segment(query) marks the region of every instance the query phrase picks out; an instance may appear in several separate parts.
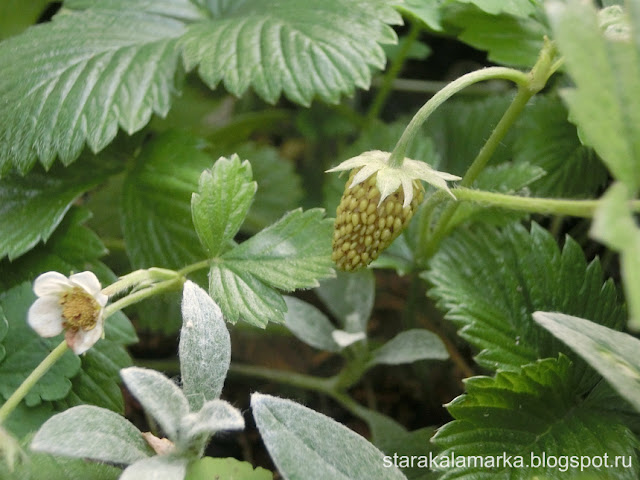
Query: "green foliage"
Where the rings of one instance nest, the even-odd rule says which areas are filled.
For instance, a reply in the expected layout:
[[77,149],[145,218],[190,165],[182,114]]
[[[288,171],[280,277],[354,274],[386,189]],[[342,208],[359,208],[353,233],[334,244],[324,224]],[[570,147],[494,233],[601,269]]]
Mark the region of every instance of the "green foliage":
[[[227,90],[239,97],[251,86],[267,102],[274,103],[282,93],[293,102],[308,106],[316,95],[329,103],[337,103],[342,94],[352,95],[355,87],[367,88],[371,80],[371,67],[379,69],[384,67],[384,53],[378,43],[393,43],[397,40],[394,31],[385,23],[396,24],[401,22],[399,15],[389,6],[378,0],[372,2],[329,0],[314,5],[288,0],[268,5],[254,0],[242,0],[229,5],[218,0],[207,5],[214,15],[210,20],[190,26],[180,42],[187,71],[198,66],[198,74],[213,89],[222,81]],[[260,39],[253,42],[248,39]]]
[[[573,364],[565,357],[561,356],[557,359],[546,359],[525,366],[518,372],[498,372],[495,377],[472,377],[466,381],[466,394],[454,399],[447,407],[454,419],[438,431],[433,440],[441,449],[440,458],[454,454],[460,456],[482,456],[494,459],[493,466],[478,464],[461,467],[447,468],[441,478],[445,479],[502,478],[531,478],[533,474],[559,480],[580,472],[580,463],[570,465],[568,455],[575,455],[578,462],[582,456],[593,459],[607,453],[611,462],[614,455],[624,455],[626,459],[632,458],[632,468],[608,468],[602,478],[631,479],[638,476],[637,455],[638,440],[624,424],[620,415],[608,410],[607,405],[587,400],[583,401],[576,394],[576,385],[571,381]],[[539,459],[543,456],[567,456],[567,466],[534,465],[533,454]],[[495,462],[506,456],[510,458],[509,464]]]
[[[262,394],[253,393],[251,401],[252,411],[257,425],[266,446],[280,473],[287,479],[310,478],[318,472],[322,472],[322,478],[331,478],[344,480],[381,478],[388,479],[401,479],[406,478],[397,468],[384,468],[383,463],[383,454],[363,438],[335,421],[323,415],[294,402]],[[307,460],[301,462],[301,457]]]
[[242,462],[233,458],[217,458],[205,457],[189,465],[185,479],[188,480],[208,480],[216,476],[220,478],[232,478],[235,480],[272,480],[273,474],[264,468],[258,467],[254,470],[253,466],[247,462]]
[[569,346],[595,369],[628,401],[640,412],[640,362],[637,355],[640,350],[640,341],[627,334],[610,329],[581,318],[550,312],[536,312],[533,317],[536,321]]
[[86,462],[84,459],[66,458],[47,454],[30,452],[26,460],[18,464],[14,471],[10,472],[4,464],[0,463],[0,478],[27,480],[42,480],[42,472],[46,472],[47,479],[52,480],[114,480],[118,479],[122,469],[107,464]]
[[[494,371],[498,369],[515,370],[540,358],[555,357],[558,352],[567,352],[566,347],[554,340],[532,320],[531,315],[536,310],[555,310],[591,319],[604,326],[620,328],[624,320],[624,310],[612,280],[604,281],[600,264],[597,259],[588,264],[578,244],[568,236],[561,251],[552,236],[534,223],[530,232],[517,224],[500,230],[479,226],[468,231],[459,231],[446,241],[431,262],[431,269],[423,276],[435,286],[429,293],[446,313],[446,317],[461,328],[459,334],[480,351],[475,360],[482,366]],[[597,379],[584,366],[573,369],[583,389],[591,388]]]
[[564,56],[567,70],[575,84],[575,88],[566,89],[560,93],[569,107],[570,117],[578,126],[582,140],[596,150],[615,178],[626,184],[631,192],[635,192],[640,186],[640,90],[640,62],[638,58],[640,47],[637,42],[640,25],[640,12],[636,2],[629,2],[630,10],[631,30],[621,37],[601,31],[596,9],[588,3],[571,0],[566,5],[556,1],[547,4],[547,11],[559,49]]

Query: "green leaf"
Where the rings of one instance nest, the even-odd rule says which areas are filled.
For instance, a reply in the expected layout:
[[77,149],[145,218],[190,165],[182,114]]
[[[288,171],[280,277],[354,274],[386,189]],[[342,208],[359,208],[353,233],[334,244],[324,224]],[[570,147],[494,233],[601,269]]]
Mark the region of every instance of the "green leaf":
[[420,329],[411,329],[402,332],[379,348],[372,352],[372,357],[368,364],[369,367],[379,364],[395,365],[411,363],[421,360],[447,360],[449,356],[446,348],[438,336],[428,330]]
[[12,165],[22,173],[28,172],[37,159],[48,169],[57,156],[67,166],[78,157],[86,143],[93,152],[100,151],[114,139],[119,126],[131,135],[147,124],[152,114],[166,115],[175,89],[174,80],[178,57],[176,41],[185,31],[184,22],[169,17],[161,8],[156,13],[144,11],[143,6],[149,2],[123,2],[116,0],[101,2],[100,6],[81,11],[65,9],[49,23],[39,25],[5,41],[0,47],[0,64],[3,74],[0,84],[0,102],[4,106],[0,126],[0,173],[6,173]]
[[256,326],[265,327],[269,321],[280,323],[284,322],[284,313],[286,309],[286,305],[281,295],[275,290],[266,285],[249,273],[235,269],[234,265],[228,265],[224,264],[213,264],[209,272],[209,293],[220,307],[227,321],[234,323],[241,319]]
[[640,341],[630,335],[607,328],[581,318],[552,312],[535,312],[533,319],[570,347],[604,377],[615,389],[622,396],[640,412]]
[[382,69],[385,63],[384,53],[379,43],[395,43],[396,35],[388,24],[401,24],[401,18],[387,2],[354,0],[326,0],[320,3],[310,4],[292,0],[266,4],[257,0],[236,1],[232,5],[218,1],[207,2],[213,18],[208,21],[190,25],[180,43],[186,69],[191,70],[197,66],[199,75],[213,89],[222,81],[227,90],[237,96],[243,95],[250,86],[267,102],[275,104],[282,92],[291,101],[308,106],[315,96],[330,103],[337,103],[343,94],[352,95],[355,87],[368,89],[371,79],[371,68]]
[[254,179],[258,186],[254,201],[246,217],[241,229],[245,232],[255,233],[276,221],[288,211],[295,209],[300,205],[303,197],[303,191],[301,177],[296,173],[293,163],[281,157],[276,149],[266,146],[260,146],[249,143],[240,145],[236,149],[239,156],[250,160]]
[[613,250],[620,252],[621,273],[628,306],[630,313],[629,326],[636,330],[640,330],[640,283],[640,230],[631,211],[629,204],[631,196],[624,184],[616,183],[608,190],[603,197],[600,205],[596,212],[590,232],[591,236],[602,242]]
[[[546,359],[526,366],[519,372],[499,372],[495,378],[473,377],[466,381],[467,393],[453,400],[447,407],[454,420],[438,430],[433,440],[441,449],[439,466],[444,472],[441,478],[445,480],[464,478],[532,478],[536,476],[556,480],[571,478],[580,472],[580,459],[609,456],[609,465],[616,455],[624,456],[626,462],[630,461],[631,468],[619,466],[606,469],[605,478],[634,479],[639,474],[636,452],[638,440],[622,422],[620,416],[601,405],[580,399],[570,378],[574,377],[570,360],[562,356],[558,359]],[[494,466],[468,462],[466,467],[444,462],[452,456],[481,456],[485,459],[493,459]],[[543,455],[557,458],[563,455],[575,455],[578,463],[571,465],[567,456],[566,469],[558,463],[552,466],[550,462],[536,468],[533,462],[540,462]],[[511,458],[508,464],[501,460],[506,456]]]
[[338,272],[335,278],[324,280],[316,291],[320,298],[329,310],[338,320],[342,328],[350,333],[365,332],[373,307],[375,295],[375,280],[372,270],[362,270],[354,273]]
[[17,34],[35,23],[43,13],[50,2],[49,0],[33,0],[29,2],[25,2],[21,0],[5,0],[0,6],[0,40]]
[[[0,365],[0,396],[6,400],[20,386],[23,381],[62,340],[62,335],[49,339],[40,338],[29,326],[26,321],[28,309],[37,297],[32,292],[30,283],[24,283],[0,295],[0,305],[9,323],[9,329],[3,340],[4,347],[6,354]],[[44,401],[62,400],[71,391],[71,383],[70,379],[76,375],[80,369],[80,358],[68,350],[33,387],[27,394],[24,400],[27,406],[35,406]]]
[[77,10],[90,9],[119,10],[129,10],[134,11],[147,12],[158,15],[193,21],[205,19],[207,15],[202,9],[197,6],[197,2],[189,0],[86,0],[64,0],[65,7]]
[[575,126],[567,121],[568,114],[567,110],[555,95],[545,95],[536,97],[516,126],[517,133],[513,147],[515,163],[527,163],[540,167],[546,171],[546,175],[532,184],[530,188],[534,195],[540,196],[573,197],[591,197],[597,193],[607,180],[608,175],[602,163],[592,151],[580,143]]
[[396,9],[413,19],[419,21],[429,29],[438,32],[442,31],[443,27],[441,23],[441,5],[448,0],[398,0],[397,2],[393,2]]
[[254,468],[250,463],[240,461],[234,458],[220,458],[204,457],[190,464],[184,480],[209,480],[213,478],[227,478],[237,480],[273,480],[273,474],[269,471],[261,467]]
[[146,413],[152,416],[171,440],[175,442],[179,437],[181,419],[189,413],[189,404],[181,389],[171,380],[158,371],[137,367],[129,367],[121,371],[122,379],[133,396],[140,402]]
[[[573,315],[590,318],[602,325],[614,328],[621,328],[626,314],[612,280],[604,281],[600,264],[597,259],[588,264],[578,244],[568,236],[561,252],[551,234],[534,223],[530,232],[520,225],[513,225],[501,231],[480,225],[468,231],[460,230],[442,244],[442,249],[432,258],[430,271],[422,275],[435,286],[429,293],[446,312],[446,317],[460,327],[459,334],[480,350],[475,360],[482,366],[491,370],[502,369],[515,370],[540,358],[553,357],[559,352],[566,352],[572,359],[576,356],[533,321],[530,315],[536,310],[561,311]],[[591,388],[598,377],[583,363],[577,362],[575,371],[583,388]]]
[[543,37],[550,34],[544,23],[533,17],[514,16],[506,14],[495,15],[489,14],[472,5],[461,6],[456,2],[453,7],[443,12],[444,22],[453,26],[452,30],[458,29],[461,31],[458,36],[459,40],[481,50],[487,51],[489,60],[501,64],[523,67],[532,67],[535,63],[543,44]]
[[332,352],[337,352],[341,349],[336,343],[331,334],[335,331],[335,327],[330,321],[321,311],[314,306],[295,297],[288,296],[284,296],[287,308],[285,319],[286,326],[296,337],[309,345],[322,350]]
[[44,471],[47,480],[117,480],[122,472],[120,468],[101,463],[89,462],[83,459],[61,457],[42,453],[29,452],[27,460],[18,464],[16,469],[12,472],[5,471],[5,465],[0,462],[0,478],[27,480],[42,480]]
[[234,154],[230,158],[220,157],[215,163],[211,169],[203,171],[199,179],[197,193],[193,193],[191,200],[191,209],[194,226],[202,244],[211,258],[218,256],[235,236],[243,222],[255,196],[257,185],[252,179],[251,165],[246,160],[241,162],[240,158]]
[[134,268],[143,268],[154,266],[178,269],[202,259],[206,257],[199,241],[191,219],[190,200],[193,192],[197,190],[198,179],[202,171],[212,165],[213,160],[201,150],[205,147],[201,141],[186,134],[178,132],[168,132],[150,141],[144,148],[134,167],[129,173],[123,186],[122,201],[122,218],[124,238],[129,256]]
[[472,4],[487,13],[493,15],[497,15],[503,13],[519,17],[527,17],[536,11],[539,7],[539,2],[536,0],[454,0],[458,3],[463,4]]
[[338,480],[377,479],[405,479],[404,475],[394,467],[386,468],[383,463],[383,453],[362,437],[332,419],[294,402],[262,394],[254,393],[251,398],[251,405],[258,429],[269,452],[281,475],[286,479],[309,478],[329,478]]
[[106,179],[113,167],[88,158],[83,164],[73,168],[66,168],[57,165],[48,172],[38,169],[25,177],[15,174],[8,175],[0,180],[0,230],[4,233],[0,238],[0,259],[6,256],[12,261],[32,248],[41,241],[46,242],[59,225],[63,218],[77,198]]
[[182,308],[183,324],[180,335],[179,351],[181,375],[183,390],[188,399],[191,411],[196,411],[202,408],[202,402],[219,398],[221,393],[230,363],[231,353],[230,337],[220,309],[204,290],[188,280],[183,288]]
[[[563,57],[567,71],[575,84],[575,88],[562,90],[562,96],[569,107],[571,120],[577,124],[583,141],[596,150],[616,179],[626,184],[630,191],[635,192],[640,186],[640,93],[640,46],[629,39],[617,38],[609,39],[599,27],[597,12],[592,4],[575,0],[571,0],[566,3],[547,2],[547,14],[553,29],[554,38]],[[631,15],[633,29],[640,27],[640,15]],[[630,12],[636,12],[638,7],[632,7]]]
[[223,254],[222,259],[227,266],[233,266],[234,270],[249,274],[270,286],[287,291],[299,288],[311,288],[319,285],[318,279],[332,276],[331,245],[332,219],[324,218],[324,209],[311,209],[303,212],[301,208],[287,214],[278,221],[236,247]]
[[45,423],[36,434],[30,446],[33,450],[60,455],[78,458],[86,458],[98,461],[109,462],[117,464],[129,464],[149,457],[153,452],[136,427],[120,415],[102,408],[91,406],[77,406],[54,416]]

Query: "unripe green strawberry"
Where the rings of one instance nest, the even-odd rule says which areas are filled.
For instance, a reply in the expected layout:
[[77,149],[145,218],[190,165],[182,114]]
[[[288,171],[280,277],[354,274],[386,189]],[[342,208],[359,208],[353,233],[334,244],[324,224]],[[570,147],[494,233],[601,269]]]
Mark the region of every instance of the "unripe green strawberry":
[[391,244],[406,227],[423,198],[424,189],[419,180],[412,181],[413,197],[409,205],[403,208],[404,198],[403,188],[399,188],[380,202],[381,194],[376,184],[376,173],[357,185],[351,187],[354,177],[360,169],[354,169],[351,173],[340,203],[337,209],[332,244],[333,248],[332,259],[340,270],[351,271],[364,267],[377,258],[379,254]]

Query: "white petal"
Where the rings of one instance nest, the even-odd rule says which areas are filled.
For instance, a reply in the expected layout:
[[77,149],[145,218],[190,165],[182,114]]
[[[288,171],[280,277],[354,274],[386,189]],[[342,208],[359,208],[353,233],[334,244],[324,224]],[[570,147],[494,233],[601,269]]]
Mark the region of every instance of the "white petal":
[[50,295],[58,295],[73,286],[67,277],[58,272],[52,271],[41,274],[35,279],[33,287],[34,293],[39,297]]
[[93,346],[101,337],[103,332],[103,321],[99,320],[96,326],[92,330],[86,331],[81,329],[74,333],[69,330],[68,329],[65,336],[68,346],[78,355],[83,353]]
[[61,333],[63,329],[62,322],[62,311],[57,296],[46,296],[38,299],[33,303],[29,309],[27,319],[29,325],[42,337],[50,337],[55,336]]
[[390,195],[394,193],[400,186],[401,182],[397,174],[397,170],[389,168],[378,171],[377,179],[377,186],[380,191],[381,195],[378,206]]
[[325,171],[329,173],[339,171],[350,170],[357,167],[363,166],[367,162],[359,156],[344,161],[337,166]]
[[94,273],[89,271],[78,273],[70,276],[69,279],[71,281],[75,284],[81,287],[90,294],[94,297],[101,289],[101,285],[99,281]]
[[403,208],[405,208],[410,205],[410,204],[413,199],[413,181],[410,176],[404,174],[401,178],[402,188],[403,186],[404,197]]
[[352,182],[349,187],[351,188],[355,186],[364,181],[379,170],[379,166],[374,164],[372,165],[366,165],[359,170],[354,177]]

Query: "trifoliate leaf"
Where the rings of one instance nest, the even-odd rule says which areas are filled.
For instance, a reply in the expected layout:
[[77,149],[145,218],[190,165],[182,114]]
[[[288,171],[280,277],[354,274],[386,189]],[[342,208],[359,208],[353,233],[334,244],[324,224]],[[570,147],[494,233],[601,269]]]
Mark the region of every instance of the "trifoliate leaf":
[[523,162],[540,167],[547,173],[540,179],[529,186],[534,196],[589,197],[594,196],[606,181],[608,176],[603,164],[590,149],[582,145],[578,137],[575,126],[568,122],[568,112],[556,95],[545,95],[536,97],[516,126],[517,133],[513,147],[515,161],[519,163]]
[[[552,236],[534,223],[530,232],[520,225],[513,225],[501,231],[483,226],[478,226],[468,231],[459,230],[443,243],[441,249],[431,260],[431,270],[424,275],[434,286],[429,295],[436,299],[448,318],[461,328],[459,334],[481,351],[475,359],[482,366],[491,370],[501,369],[514,370],[537,359],[556,356],[558,352],[566,352],[572,359],[577,358],[565,345],[557,341],[531,319],[531,315],[535,310],[556,311],[592,319],[599,324],[619,329],[625,321],[625,312],[612,280],[604,281],[600,264],[597,258],[588,265],[578,244],[568,236],[561,252]],[[577,360],[575,372],[583,388],[591,388],[596,377],[586,365]]]
[[[606,405],[582,400],[576,393],[576,386],[570,379],[575,377],[570,360],[563,356],[558,359],[546,359],[526,366],[519,372],[499,372],[495,378],[473,377],[466,381],[467,393],[453,400],[447,407],[454,420],[438,430],[433,440],[443,450],[438,457],[439,468],[443,471],[442,479],[501,478],[531,478],[535,476],[552,480],[572,478],[581,471],[581,463],[571,464],[567,456],[566,467],[541,461],[542,456],[558,458],[568,454],[591,461],[598,457],[601,462],[605,453],[609,456],[610,468],[606,468],[606,478],[635,479],[639,472],[636,453],[638,439],[623,423],[620,415],[606,409]],[[467,462],[462,467],[451,462],[452,456],[480,456],[484,462]],[[612,460],[617,454],[623,457],[628,465],[613,466]],[[584,471],[591,471],[595,467],[582,464]]]
[[234,323],[241,319],[256,326],[265,327],[269,321],[280,323],[284,322],[284,314],[286,310],[286,305],[280,293],[266,285],[250,273],[242,270],[236,270],[234,264],[214,263],[209,272],[209,293],[220,307],[227,321]]
[[[455,1],[454,7],[443,11],[443,22],[452,26],[450,30],[460,29],[459,40],[476,48],[487,51],[489,60],[501,64],[523,67],[532,67],[535,63],[543,44],[544,35],[550,35],[545,23],[533,17],[523,16],[515,16],[504,13],[497,15],[490,14],[472,5],[461,5]],[[496,6],[505,2],[486,0]]]
[[384,466],[383,458],[384,454],[362,437],[330,418],[292,401],[266,395],[254,393],[251,398],[252,411],[262,438],[280,474],[286,479],[311,478],[329,478],[338,480],[401,479],[407,478],[396,468]]
[[[566,3],[555,1],[546,3],[548,18],[553,28],[554,38],[563,56],[567,71],[575,84],[575,88],[562,90],[561,95],[569,107],[571,121],[576,122],[583,142],[594,148],[605,163],[615,178],[626,184],[630,191],[636,191],[640,185],[640,90],[640,62],[638,58],[640,46],[629,38],[608,38],[599,27],[596,8],[590,3],[572,0]],[[640,15],[630,15],[633,30],[640,28]],[[636,12],[637,8],[632,7],[629,12]]]
[[640,341],[628,334],[610,329],[580,318],[553,312],[535,312],[533,316],[536,321],[569,346],[603,376],[618,392],[640,412],[640,359],[638,355],[640,351]]
[[217,0],[206,3],[212,14],[211,20],[190,25],[180,43],[187,71],[197,67],[201,78],[213,89],[222,81],[227,90],[238,97],[244,94],[249,87],[253,87],[258,95],[269,103],[274,103],[282,93],[293,102],[308,106],[316,96],[330,103],[337,103],[343,94],[352,95],[355,88],[368,88],[371,80],[371,68],[383,69],[386,57],[379,43],[394,43],[397,37],[389,24],[401,24],[401,18],[387,2],[354,0],[328,0],[318,3],[302,3],[296,0],[266,3],[255,0],[246,0],[229,3]]
[[72,408],[54,416],[45,423],[36,434],[30,446],[33,450],[71,457],[80,458],[85,458],[118,464],[129,464],[151,456],[153,452],[136,427],[119,414],[98,407],[85,405]]
[[230,158],[220,157],[211,168],[202,172],[199,179],[197,193],[192,194],[191,203],[191,211],[194,226],[201,242],[210,257],[215,257],[225,250],[229,241],[233,239],[242,224],[255,196],[257,185],[252,179],[251,166],[248,161],[241,161],[239,157],[234,154]]
[[[36,298],[29,283],[23,283],[2,294],[0,298],[0,305],[9,323],[9,329],[3,340],[4,347],[6,354],[0,365],[0,396],[5,400],[15,391],[33,370],[63,339],[62,335],[48,339],[42,338],[35,333],[27,323],[27,311]],[[43,401],[51,401],[63,399],[71,391],[71,383],[70,379],[78,373],[81,363],[79,357],[68,351],[62,356],[34,386],[27,394],[24,401],[27,406],[34,406],[39,404]]]
[[198,411],[202,406],[202,402],[219,398],[221,393],[230,363],[231,353],[230,337],[220,309],[205,291],[192,282],[188,281],[184,284],[182,303],[182,311],[183,323],[180,335],[179,349],[181,377],[183,390],[188,399],[191,411]]
[[232,265],[235,270],[250,274],[270,286],[288,291],[300,288],[310,288],[319,285],[318,280],[332,276],[331,247],[332,219],[324,218],[324,209],[313,209],[305,211],[298,209],[287,214],[278,221],[223,255],[222,259],[226,265]]
[[173,268],[180,268],[207,257],[201,247],[191,219],[190,200],[193,192],[197,190],[198,179],[202,171],[213,164],[213,159],[202,151],[204,143],[186,134],[178,132],[169,132],[163,134],[146,144],[141,155],[125,180],[122,196],[122,218],[124,237],[128,253],[134,268],[144,268],[154,266]]
[[79,196],[106,179],[113,170],[113,165],[105,164],[105,158],[88,158],[80,165],[67,168],[58,165],[46,172],[39,168],[25,177],[15,174],[7,175],[0,180],[0,229],[3,233],[0,237],[0,259],[7,256],[11,261],[28,251],[40,242],[46,242],[58,226],[73,203]]
[[145,126],[153,113],[166,116],[175,89],[174,78],[178,59],[177,38],[185,32],[184,22],[170,17],[171,13],[159,8],[154,12],[143,10],[149,2],[123,2],[116,0],[101,2],[100,6],[81,11],[65,9],[49,23],[39,25],[5,41],[0,47],[0,67],[3,73],[0,83],[0,102],[3,106],[3,114],[0,120],[0,172],[6,173],[12,165],[25,174],[38,159],[48,169],[57,155],[66,166],[77,158],[86,143],[93,152],[100,151],[113,140],[119,127],[131,134]]

